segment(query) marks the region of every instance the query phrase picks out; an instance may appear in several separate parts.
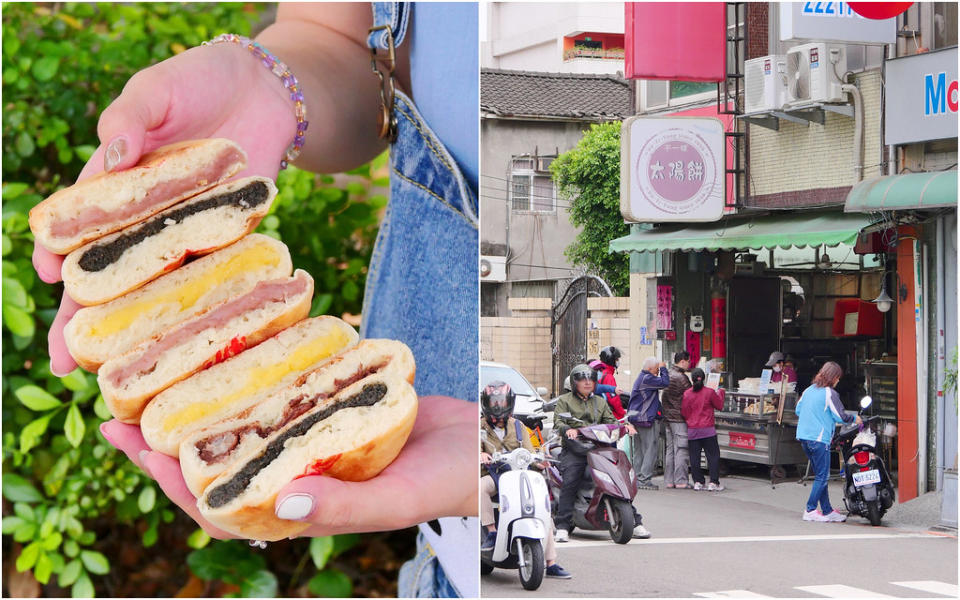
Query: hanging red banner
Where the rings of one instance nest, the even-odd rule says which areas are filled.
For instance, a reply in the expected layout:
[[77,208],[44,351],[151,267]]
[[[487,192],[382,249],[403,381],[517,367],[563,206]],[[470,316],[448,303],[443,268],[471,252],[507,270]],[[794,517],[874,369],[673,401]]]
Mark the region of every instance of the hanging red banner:
[[711,346],[712,358],[726,358],[726,299],[722,297],[713,297],[711,300],[711,325],[712,323]]

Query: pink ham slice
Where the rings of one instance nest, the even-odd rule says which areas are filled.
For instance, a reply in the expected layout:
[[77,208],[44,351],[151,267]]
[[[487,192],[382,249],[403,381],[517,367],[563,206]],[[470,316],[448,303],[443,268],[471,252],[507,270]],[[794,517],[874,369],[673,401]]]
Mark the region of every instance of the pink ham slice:
[[119,366],[109,376],[111,384],[118,388],[129,377],[152,372],[161,356],[205,330],[220,327],[239,315],[275,302],[284,302],[287,298],[303,293],[308,287],[308,277],[305,272],[301,272],[291,279],[273,280],[260,282],[252,291],[227,302],[155,338],[140,354],[127,363]]
[[83,232],[95,229],[103,225],[113,225],[112,230],[120,229],[117,225],[130,224],[168,207],[179,201],[194,195],[214,186],[227,176],[235,164],[244,162],[243,156],[236,148],[228,147],[221,151],[214,161],[199,171],[182,178],[161,182],[148,190],[142,199],[128,203],[120,209],[108,212],[97,206],[89,206],[73,214],[70,218],[51,222],[50,231],[54,236],[68,238],[73,237]]

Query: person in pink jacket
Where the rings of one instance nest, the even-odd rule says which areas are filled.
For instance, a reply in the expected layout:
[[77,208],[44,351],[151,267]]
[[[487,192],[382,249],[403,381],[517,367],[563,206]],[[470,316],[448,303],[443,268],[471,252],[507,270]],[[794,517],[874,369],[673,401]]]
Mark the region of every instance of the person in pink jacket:
[[694,482],[694,490],[704,490],[705,478],[700,466],[701,451],[705,452],[710,476],[710,484],[705,488],[709,491],[721,491],[725,488],[719,483],[719,464],[720,454],[715,425],[714,411],[722,409],[723,401],[720,395],[714,390],[704,386],[705,372],[698,368],[691,372],[692,387],[684,391],[682,402],[681,413],[687,425],[688,444],[690,457],[690,468]]

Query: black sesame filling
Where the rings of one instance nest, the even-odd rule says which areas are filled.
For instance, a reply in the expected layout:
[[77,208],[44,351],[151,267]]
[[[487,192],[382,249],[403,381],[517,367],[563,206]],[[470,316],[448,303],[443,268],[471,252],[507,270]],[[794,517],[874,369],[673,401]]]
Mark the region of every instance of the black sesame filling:
[[380,383],[365,385],[359,393],[349,397],[308,415],[272,440],[260,454],[251,460],[227,482],[211,490],[207,497],[207,504],[212,508],[218,508],[225,505],[246,490],[253,477],[279,456],[288,440],[305,435],[315,424],[329,417],[340,409],[376,405],[388,392],[386,384]]
[[126,250],[148,238],[159,233],[170,225],[181,223],[185,219],[202,211],[232,205],[245,209],[256,207],[266,201],[269,195],[267,187],[262,181],[255,181],[235,191],[207,198],[161,214],[121,235],[107,243],[95,245],[85,252],[78,261],[80,268],[87,272],[98,272],[115,263]]

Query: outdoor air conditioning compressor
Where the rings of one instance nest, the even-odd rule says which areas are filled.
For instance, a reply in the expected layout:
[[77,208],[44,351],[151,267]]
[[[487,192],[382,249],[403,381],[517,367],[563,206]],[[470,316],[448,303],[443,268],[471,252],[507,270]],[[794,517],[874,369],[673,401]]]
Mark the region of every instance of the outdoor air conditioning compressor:
[[843,83],[842,79],[847,70],[847,64],[845,48],[841,46],[832,46],[822,42],[818,42],[793,47],[788,51],[786,63],[788,90],[790,102],[798,104],[811,103],[838,103],[847,101],[841,89]]
[[745,110],[747,114],[764,111],[779,110],[789,101],[786,71],[787,55],[769,55],[745,61]]

